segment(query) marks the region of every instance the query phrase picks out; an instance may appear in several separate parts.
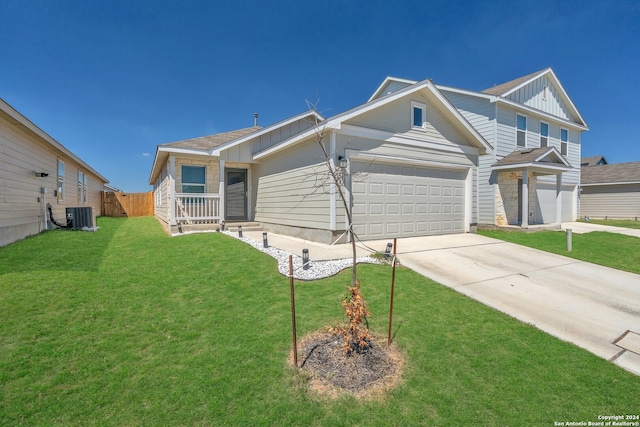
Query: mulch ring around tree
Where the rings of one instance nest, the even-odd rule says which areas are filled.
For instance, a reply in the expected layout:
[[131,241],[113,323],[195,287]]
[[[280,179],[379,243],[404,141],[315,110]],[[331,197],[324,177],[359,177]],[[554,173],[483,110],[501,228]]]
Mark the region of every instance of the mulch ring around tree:
[[[403,363],[403,357],[393,344],[389,348],[386,344],[386,339],[372,338],[370,346],[365,353],[348,355],[345,350],[342,337],[327,331],[320,331],[303,338],[298,344],[298,365],[301,371],[308,379],[308,387],[310,391],[322,396],[334,398],[342,394],[347,393],[359,398],[373,398],[381,396],[400,382]],[[290,361],[293,365],[293,357],[291,353]]]

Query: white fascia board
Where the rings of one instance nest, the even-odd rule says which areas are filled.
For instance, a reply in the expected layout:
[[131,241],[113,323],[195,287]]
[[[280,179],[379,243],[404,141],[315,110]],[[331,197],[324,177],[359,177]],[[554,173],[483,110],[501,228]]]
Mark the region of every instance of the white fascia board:
[[211,156],[207,150],[201,150],[191,149],[172,147],[168,147],[158,146],[158,152],[164,152],[180,154],[188,154],[206,156],[208,157]]
[[346,157],[350,160],[366,160],[372,162],[378,160],[382,162],[389,163],[437,168],[438,169],[442,169],[462,171],[466,171],[472,168],[472,166],[463,164],[440,162],[406,157],[383,155],[364,152],[358,150],[346,149],[345,152]]
[[445,144],[438,141],[429,141],[417,138],[413,138],[409,135],[400,134],[396,134],[392,132],[344,124],[335,133],[347,136],[358,137],[368,139],[380,140],[397,144],[423,148],[430,148],[442,151],[461,153],[473,155],[479,155],[480,151],[478,147]]
[[[106,184],[110,181],[104,177],[76,155],[41,129],[36,125],[0,98],[0,110],[2,110],[20,125],[24,127],[38,138],[52,146],[55,150],[60,152],[71,159],[96,176]],[[11,123],[14,125],[17,123]]]
[[289,118],[268,126],[237,139],[213,148],[208,152],[212,155],[219,156],[222,151],[228,149],[265,134],[283,126],[286,126],[294,122],[310,116],[314,116],[320,121],[325,121],[324,117],[315,111],[306,111],[295,116]]
[[525,163],[520,164],[515,164],[491,167],[491,170],[497,171],[530,169],[537,170],[569,171],[576,169],[570,166],[554,165],[539,164]]
[[387,76],[383,82],[376,90],[373,94],[366,102],[370,102],[377,98],[382,92],[389,82],[396,81],[396,82],[405,83],[411,85],[412,85],[418,82],[417,81]]
[[640,181],[618,181],[614,182],[608,182],[596,183],[580,184],[581,187],[598,186],[620,185],[627,185],[640,184]]

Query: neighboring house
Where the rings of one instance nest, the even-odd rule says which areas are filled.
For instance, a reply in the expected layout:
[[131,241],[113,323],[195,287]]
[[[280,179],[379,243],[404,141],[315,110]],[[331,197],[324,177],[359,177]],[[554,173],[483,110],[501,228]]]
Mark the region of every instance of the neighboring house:
[[581,160],[581,167],[590,166],[600,165],[604,165],[609,164],[603,155],[597,155],[599,156],[594,156],[583,158]]
[[584,217],[626,219],[640,217],[640,162],[632,162],[616,164],[608,164],[602,155],[601,160],[590,158],[583,159],[581,173],[580,215]]
[[101,192],[108,181],[82,160],[56,141],[1,99],[0,100],[0,168],[0,247],[23,238],[55,227],[49,220],[47,205],[51,205],[54,219],[60,223],[66,224],[66,207],[92,207],[93,225],[96,217],[101,214]]
[[468,91],[435,85],[430,79],[418,82],[388,77],[366,103],[326,120],[310,111],[264,128],[250,128],[158,146],[150,178],[155,193],[156,215],[169,229],[176,230],[178,224],[218,223],[224,220],[258,220],[266,230],[327,242],[341,236],[346,228],[344,211],[333,181],[325,182],[326,170],[316,131],[322,129],[332,165],[345,168],[346,177],[344,188],[352,206],[356,232],[361,239],[372,239],[469,232],[478,224],[494,226],[511,224],[556,223],[558,218],[574,219],[577,214],[577,186],[579,182],[580,133],[588,128],[551,70],[546,70],[491,89],[491,93]]

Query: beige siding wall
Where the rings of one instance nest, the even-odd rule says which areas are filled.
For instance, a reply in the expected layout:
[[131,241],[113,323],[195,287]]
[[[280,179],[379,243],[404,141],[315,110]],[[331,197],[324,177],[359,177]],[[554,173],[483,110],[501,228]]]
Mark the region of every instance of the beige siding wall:
[[627,184],[625,185],[614,185],[592,186],[582,187],[582,192],[580,196],[580,217],[588,216],[595,218],[636,218],[640,217],[640,184]]
[[[66,219],[66,207],[87,206],[92,207],[94,217],[101,215],[101,193],[105,182],[62,153],[58,153],[47,143],[36,137],[31,133],[18,128],[8,121],[5,115],[0,115],[0,247],[30,235],[36,234],[45,228],[46,204],[51,203],[55,220],[65,223]],[[64,188],[65,196],[63,201],[58,201],[54,193],[57,188],[57,164],[59,158],[65,165]],[[87,202],[78,201],[78,170],[87,174]],[[47,177],[34,177],[34,172],[48,173]],[[41,188],[46,188],[46,194],[42,195]]]
[[154,211],[155,215],[158,219],[166,224],[169,224],[170,218],[169,202],[170,200],[169,186],[170,178],[169,180],[168,162],[163,167],[154,184]]
[[[414,93],[382,106],[345,122],[347,124],[406,135],[408,137],[446,144],[466,144],[466,142],[439,110],[434,107],[427,99],[418,93]],[[411,101],[415,101],[426,105],[426,125],[424,129],[412,129],[412,120]]]
[[254,196],[256,201],[255,210],[255,220],[267,223],[280,224],[297,227],[328,229],[330,224],[330,200],[327,171],[320,148],[313,139],[299,144],[292,148],[262,160],[259,165],[254,165],[253,182]]

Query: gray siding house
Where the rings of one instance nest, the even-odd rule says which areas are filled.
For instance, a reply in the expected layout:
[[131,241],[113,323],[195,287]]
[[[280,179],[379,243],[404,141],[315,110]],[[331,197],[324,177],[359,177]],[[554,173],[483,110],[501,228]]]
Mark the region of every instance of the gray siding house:
[[[588,128],[551,70],[547,69],[483,92],[476,92],[434,85],[431,80],[413,81],[389,77],[380,85],[367,102],[341,114],[325,119],[312,110],[264,128],[253,127],[211,136],[158,145],[150,179],[156,198],[156,217],[171,231],[190,226],[215,226],[223,221],[258,221],[267,230],[330,243],[344,234],[346,217],[337,189],[343,189],[352,209],[355,232],[362,240],[469,232],[479,224],[527,226],[536,223],[554,223],[576,217],[579,176],[580,133]],[[327,173],[327,167],[334,168],[343,179],[336,183]],[[319,141],[323,143],[328,156],[327,163]]]
[[580,215],[584,217],[619,219],[637,219],[640,215],[640,162],[631,162],[615,164],[608,164],[602,155],[594,158],[587,158],[582,161],[583,166],[581,170]]
[[55,227],[50,218],[46,205],[51,205],[51,212],[55,220],[66,224],[66,207],[92,207],[92,221],[95,226],[95,217],[101,215],[101,194],[108,180],[57,141],[52,138],[0,98],[0,190],[0,247],[13,242]]

